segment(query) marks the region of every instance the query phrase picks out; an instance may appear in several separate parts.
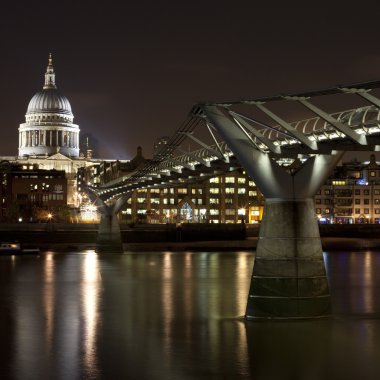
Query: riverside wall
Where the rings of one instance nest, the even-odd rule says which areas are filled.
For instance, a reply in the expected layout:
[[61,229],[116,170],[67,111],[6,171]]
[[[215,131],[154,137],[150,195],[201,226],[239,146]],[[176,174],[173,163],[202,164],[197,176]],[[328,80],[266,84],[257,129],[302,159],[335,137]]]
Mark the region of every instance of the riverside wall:
[[[131,250],[141,250],[150,248],[154,250],[169,249],[222,249],[255,249],[258,237],[260,224],[183,224],[179,227],[174,224],[163,224],[155,225],[151,224],[130,226],[122,224],[121,229],[122,240],[124,245]],[[16,224],[0,224],[0,242],[19,241],[26,247],[37,246],[43,249],[56,249],[60,247],[64,249],[94,249],[97,237],[98,224],[79,224],[37,223],[31,224],[20,223]],[[351,250],[380,249],[380,225],[371,224],[357,225],[319,225],[323,250]]]

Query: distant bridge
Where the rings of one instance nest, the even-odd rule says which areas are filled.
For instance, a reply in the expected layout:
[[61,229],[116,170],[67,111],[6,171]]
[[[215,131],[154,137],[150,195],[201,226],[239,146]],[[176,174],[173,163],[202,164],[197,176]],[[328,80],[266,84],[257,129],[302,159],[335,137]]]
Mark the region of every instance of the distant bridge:
[[[380,87],[380,80],[318,91],[228,102],[201,103],[194,106],[184,123],[146,166],[130,174],[97,188],[92,188],[103,213],[99,230],[98,251],[122,249],[116,215],[135,189],[151,187],[170,186],[199,181],[242,166],[255,182],[266,198],[264,215],[261,227],[246,315],[247,319],[260,318],[311,318],[329,315],[330,298],[317,222],[315,218],[312,198],[346,150],[380,151],[380,100],[370,92]],[[301,111],[310,115],[296,122],[289,122],[283,114]],[[348,103],[355,103],[349,110],[337,112],[328,111]]]

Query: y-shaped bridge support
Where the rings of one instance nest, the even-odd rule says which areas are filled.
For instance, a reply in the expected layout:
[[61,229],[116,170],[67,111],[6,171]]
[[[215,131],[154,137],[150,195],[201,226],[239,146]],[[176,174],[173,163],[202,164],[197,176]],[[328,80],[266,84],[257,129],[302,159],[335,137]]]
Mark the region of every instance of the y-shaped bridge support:
[[128,194],[124,196],[119,198],[116,203],[112,206],[108,206],[103,202],[99,199],[97,199],[98,204],[100,203],[99,209],[101,216],[99,227],[97,240],[96,245],[96,253],[123,253],[123,248],[120,229],[119,223],[117,218],[117,214],[130,195]]
[[254,147],[251,142],[227,112],[215,106],[204,106],[203,110],[208,120],[214,125],[239,161],[263,193],[266,199],[263,218],[260,230],[246,313],[246,319],[275,318],[311,318],[327,316],[330,312],[330,297],[323,257],[320,236],[312,198],[344,153],[329,155],[314,155],[297,172],[289,173],[266,154]]
[[116,213],[113,212],[113,208],[109,208],[105,213],[101,213],[101,218],[99,226],[95,252],[99,253],[108,252],[119,253],[123,252],[122,242],[120,228]]

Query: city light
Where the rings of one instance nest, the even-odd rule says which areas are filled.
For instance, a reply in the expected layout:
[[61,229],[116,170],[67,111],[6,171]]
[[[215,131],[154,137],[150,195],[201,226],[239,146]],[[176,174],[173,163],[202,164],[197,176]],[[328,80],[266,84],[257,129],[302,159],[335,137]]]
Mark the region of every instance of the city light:
[[98,210],[96,205],[90,203],[86,203],[81,206],[80,207],[80,217],[82,221],[88,222],[92,221],[96,221],[99,219],[98,216]]

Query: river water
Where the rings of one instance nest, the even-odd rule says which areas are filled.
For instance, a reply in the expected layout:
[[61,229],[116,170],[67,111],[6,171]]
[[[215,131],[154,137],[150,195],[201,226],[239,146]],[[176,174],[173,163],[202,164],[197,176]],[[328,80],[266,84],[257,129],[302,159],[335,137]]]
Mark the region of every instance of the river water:
[[52,379],[134,379],[138,380],[225,379],[305,380],[344,379],[380,379],[380,252],[338,252],[324,253],[332,293],[333,317],[324,320],[249,322],[243,320],[254,257],[253,252],[166,252],[126,253],[122,255],[97,255],[92,251],[65,253],[46,252],[37,257],[0,257],[0,321],[1,379],[39,380]]

